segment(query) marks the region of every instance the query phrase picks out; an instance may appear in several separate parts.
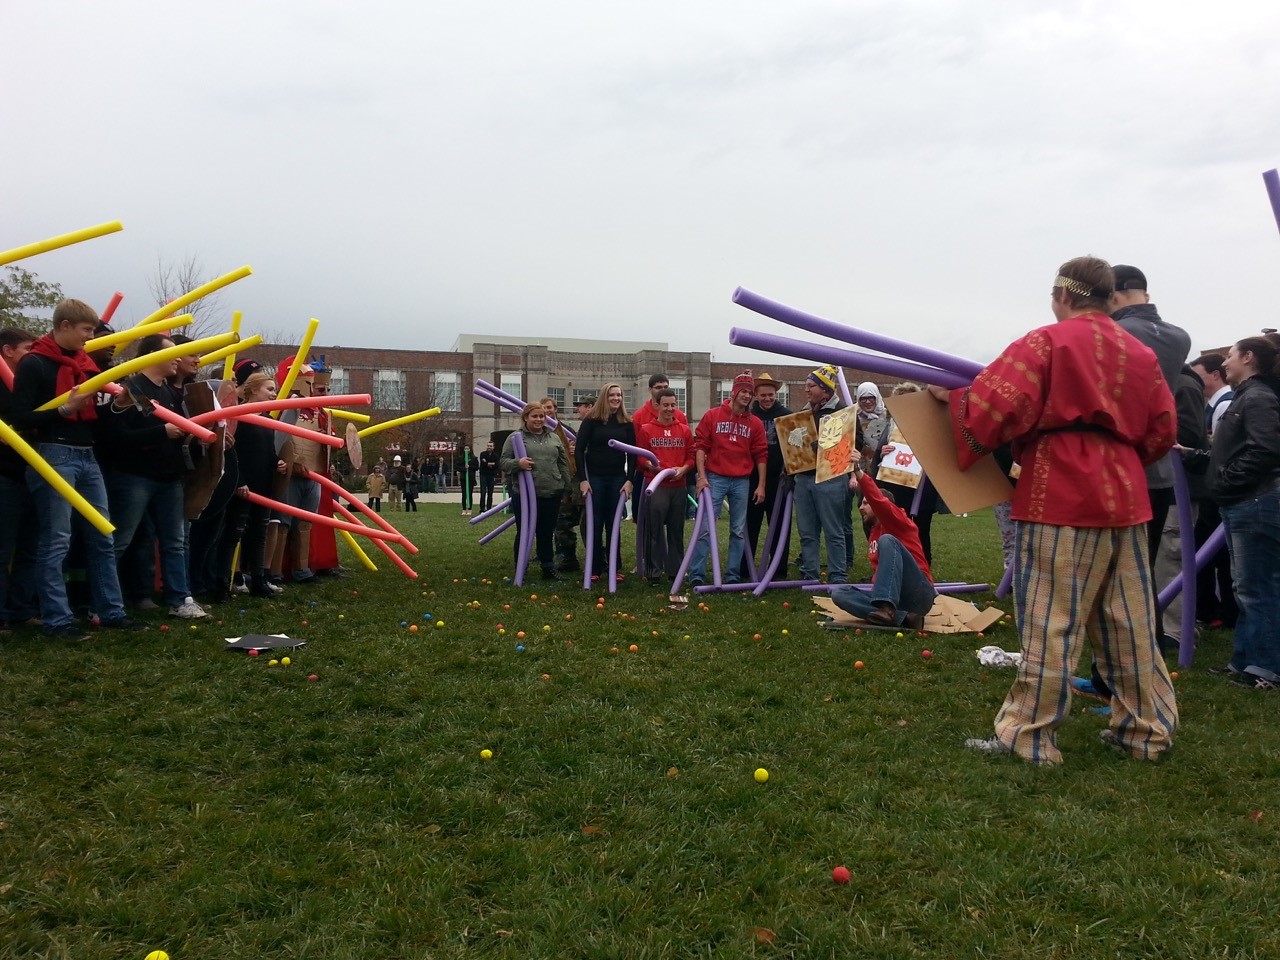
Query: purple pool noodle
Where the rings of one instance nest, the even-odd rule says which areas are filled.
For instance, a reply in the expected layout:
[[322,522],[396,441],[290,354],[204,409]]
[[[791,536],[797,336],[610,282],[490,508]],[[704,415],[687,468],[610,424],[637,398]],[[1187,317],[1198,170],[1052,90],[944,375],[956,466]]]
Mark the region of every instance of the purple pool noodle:
[[969,384],[984,367],[976,362],[879,334],[827,320],[779,303],[740,287],[733,294],[732,301],[753,311],[807,331],[958,374],[964,378],[963,386]]
[[[476,379],[473,391],[484,399],[497,403],[499,399],[506,400],[507,404],[500,404],[517,413],[527,404],[521,399],[482,379]],[[555,432],[559,425],[557,418],[549,417],[545,420],[547,427]],[[565,431],[570,439],[576,439],[576,433],[566,426]],[[487,395],[481,394],[481,387]]]
[[590,590],[594,558],[594,537],[593,533],[594,519],[594,502],[589,488],[584,497],[584,507],[585,555],[585,563],[583,579],[583,590]]
[[[773,552],[782,541],[782,529],[779,525],[779,517],[783,503],[793,491],[790,479],[784,475],[785,479],[783,483],[776,492],[761,558],[761,566],[765,568],[769,566]],[[792,517],[788,514],[786,522],[789,528]]]
[[667,480],[672,478],[676,472],[676,468],[665,468],[652,477],[643,488],[642,492],[644,496],[652,496],[659,487]]
[[700,503],[695,507],[695,520],[691,537],[686,548],[681,564],[673,580],[672,589],[673,593],[677,591],[683,582],[691,562],[692,556],[698,540],[703,520],[703,516]]
[[616,449],[636,457],[646,459],[656,465],[658,464],[658,458],[650,451],[613,439],[609,439],[608,444],[611,448]]
[[842,365],[837,367],[838,384],[842,399],[847,407],[854,407],[856,404],[855,400],[850,391]]
[[483,536],[478,542],[481,546],[487,544],[516,523],[516,518],[513,516],[506,520],[493,530]]
[[[1181,548],[1181,579],[1183,583],[1181,619],[1181,634],[1179,642],[1179,667],[1191,667],[1194,654],[1196,613],[1197,581],[1195,558],[1193,506],[1184,464],[1180,453],[1172,452],[1167,455],[1172,463],[1175,482],[1174,486]],[[1160,614],[1156,614],[1158,624]]]
[[[754,589],[754,595],[758,596],[762,594],[764,590],[769,588],[785,554],[783,550],[777,549],[781,544],[781,521],[783,520],[789,525],[791,521],[791,510],[794,493],[793,489],[788,489],[786,493],[782,498],[782,508],[780,513],[777,512],[777,500],[775,500],[775,521],[779,521],[778,526],[778,542],[774,546],[773,552],[765,572]],[[771,521],[770,532],[774,529],[775,524]],[[766,550],[769,545],[766,539]]]
[[[516,586],[523,585],[529,559],[533,537],[533,526],[536,521],[536,506],[531,471],[520,469],[517,481],[521,489],[520,504],[520,533],[517,551],[515,574],[513,581]],[[528,455],[521,432],[517,430],[512,435],[512,448],[517,460],[523,459]]]
[[730,344],[798,358],[827,363],[836,363],[882,375],[934,384],[949,388],[969,386],[972,380],[954,372],[898,359],[862,353],[834,346],[792,339],[742,328],[733,327],[730,332]]
[[1280,175],[1275,168],[1262,174],[1278,229],[1280,227]]
[[[1226,532],[1223,526],[1219,525],[1206,541],[1196,550],[1194,567],[1197,573],[1204,569],[1223,547],[1226,541]],[[1157,598],[1156,607],[1158,611],[1163,611],[1171,600],[1183,590],[1183,578],[1179,577],[1175,579],[1161,590]]]
[[470,518],[468,522],[472,525],[480,522],[499,513],[505,509],[511,504],[511,500],[508,499],[477,516]]
[[1011,591],[1014,569],[1012,564],[1004,572],[1003,576],[995,592],[996,598],[1002,598],[1008,596]]
[[648,577],[647,531],[651,501],[642,496],[634,500],[635,509],[636,541],[636,568],[637,576],[644,578]]
[[698,593],[708,593],[715,592],[726,593],[731,592],[752,591],[753,595],[758,596],[767,589],[799,588],[813,585],[816,581],[802,580],[781,581],[754,583],[750,582],[726,583],[719,586],[708,584],[695,587],[694,591]]
[[616,592],[617,563],[620,551],[620,535],[623,516],[628,498],[620,496],[613,521],[608,549],[610,553],[608,568],[608,589],[610,593]]
[[706,521],[708,532],[713,584],[718,587],[723,585],[723,579],[718,544],[718,531],[715,514],[709,489],[704,489],[701,498],[706,516]]
[[925,490],[925,486],[928,482],[927,476],[922,473],[914,495],[909,513],[910,517],[917,517],[919,514],[923,497]]

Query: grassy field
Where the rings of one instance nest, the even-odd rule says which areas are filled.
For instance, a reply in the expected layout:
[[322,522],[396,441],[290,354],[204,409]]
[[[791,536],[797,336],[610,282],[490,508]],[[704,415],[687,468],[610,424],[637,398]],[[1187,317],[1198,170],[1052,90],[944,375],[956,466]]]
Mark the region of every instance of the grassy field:
[[[138,958],[162,948],[176,960],[228,958],[678,957],[1279,957],[1280,699],[1231,687],[1204,671],[1226,660],[1229,637],[1211,633],[1177,681],[1184,724],[1174,754],[1157,766],[1119,758],[1096,740],[1105,722],[1080,703],[1060,735],[1067,765],[1050,771],[962,750],[965,736],[985,735],[1012,674],[978,666],[975,638],[823,632],[799,592],[753,600],[723,596],[678,613],[631,577],[603,607],[573,584],[510,586],[510,539],[482,548],[454,507],[434,506],[393,519],[422,546],[415,584],[392,569],[287,592],[279,601],[237,600],[216,609],[223,623],[113,636],[75,647],[17,634],[0,647],[0,958]],[[999,575],[994,522],[988,514],[936,520],[938,578],[988,582]],[[223,636],[280,631],[309,640],[287,668],[223,651]],[[1003,625],[985,641],[1016,649],[1014,629]],[[843,887],[830,879],[839,863],[853,873]]]

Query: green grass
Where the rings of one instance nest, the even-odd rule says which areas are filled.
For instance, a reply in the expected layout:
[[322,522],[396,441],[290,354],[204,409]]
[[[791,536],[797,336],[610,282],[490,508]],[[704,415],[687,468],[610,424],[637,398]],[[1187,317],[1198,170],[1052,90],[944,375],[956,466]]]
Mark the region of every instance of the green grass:
[[[510,587],[510,539],[482,548],[453,506],[393,518],[422,546],[417,584],[392,569],[217,609],[224,626],[176,627],[74,647],[19,634],[0,647],[0,958],[136,958],[162,947],[176,960],[228,958],[676,957],[1276,957],[1280,748],[1276,698],[1234,689],[1203,670],[1226,659],[1229,637],[1213,633],[1177,682],[1184,722],[1174,754],[1157,766],[1124,760],[1096,741],[1104,721],[1079,705],[1060,735],[1067,765],[1049,771],[961,750],[963,737],[986,734],[1012,674],[977,665],[974,636],[932,637],[926,661],[918,637],[821,631],[800,594],[708,598],[710,612],[665,610],[665,601],[630,578],[603,610],[574,585]],[[986,514],[935,522],[938,577],[990,581],[999,571],[994,522]],[[310,640],[288,669],[223,651],[221,636],[282,631]],[[829,871],[843,862],[854,874],[848,886],[833,885]],[[1007,625],[986,641],[1017,647]],[[772,774],[763,786],[751,774],[762,765]]]

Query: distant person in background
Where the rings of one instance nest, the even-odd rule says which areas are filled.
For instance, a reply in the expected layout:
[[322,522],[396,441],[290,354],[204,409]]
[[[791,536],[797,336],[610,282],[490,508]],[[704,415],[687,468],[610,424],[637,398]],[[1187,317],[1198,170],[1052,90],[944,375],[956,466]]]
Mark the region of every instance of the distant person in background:
[[387,473],[389,501],[389,509],[394,509],[402,505],[405,476],[405,467],[400,455],[395,455]]
[[383,464],[377,464],[367,479],[367,505],[376,512],[381,513],[382,498],[387,488],[387,482],[385,476]]
[[421,476],[417,469],[411,464],[405,471],[404,504],[406,512],[417,512],[416,502],[419,495]]
[[480,497],[479,510],[483,513],[493,507],[494,492],[499,465],[499,458],[493,442],[489,440],[485,449],[479,456],[478,471],[479,475]]

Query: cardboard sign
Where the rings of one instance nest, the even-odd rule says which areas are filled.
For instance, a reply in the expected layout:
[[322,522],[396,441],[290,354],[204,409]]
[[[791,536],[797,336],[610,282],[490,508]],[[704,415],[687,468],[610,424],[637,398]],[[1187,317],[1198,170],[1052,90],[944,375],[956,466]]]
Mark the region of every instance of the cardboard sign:
[[834,412],[823,417],[820,424],[818,443],[816,482],[821,483],[850,474],[862,456],[855,444],[858,426],[857,407],[851,407]]
[[912,489],[918,489],[923,473],[919,460],[894,420],[889,436],[881,450],[881,457],[875,477],[878,483],[890,483]]
[[[203,455],[195,460],[195,470],[184,480],[184,516],[189,520],[197,519],[209,504],[223,474],[225,423],[215,423],[213,427],[218,439],[203,448]],[[210,381],[197,381],[184,385],[184,407],[187,415],[192,416],[214,410],[218,406]]]
[[967,470],[961,471],[952,434],[949,407],[925,391],[887,398],[886,404],[929,479],[953,514],[967,513],[1013,499],[1013,488],[992,456],[987,455]]
[[816,436],[813,417],[809,411],[805,410],[776,418],[774,422],[786,472],[790,475],[816,470],[817,466]]

